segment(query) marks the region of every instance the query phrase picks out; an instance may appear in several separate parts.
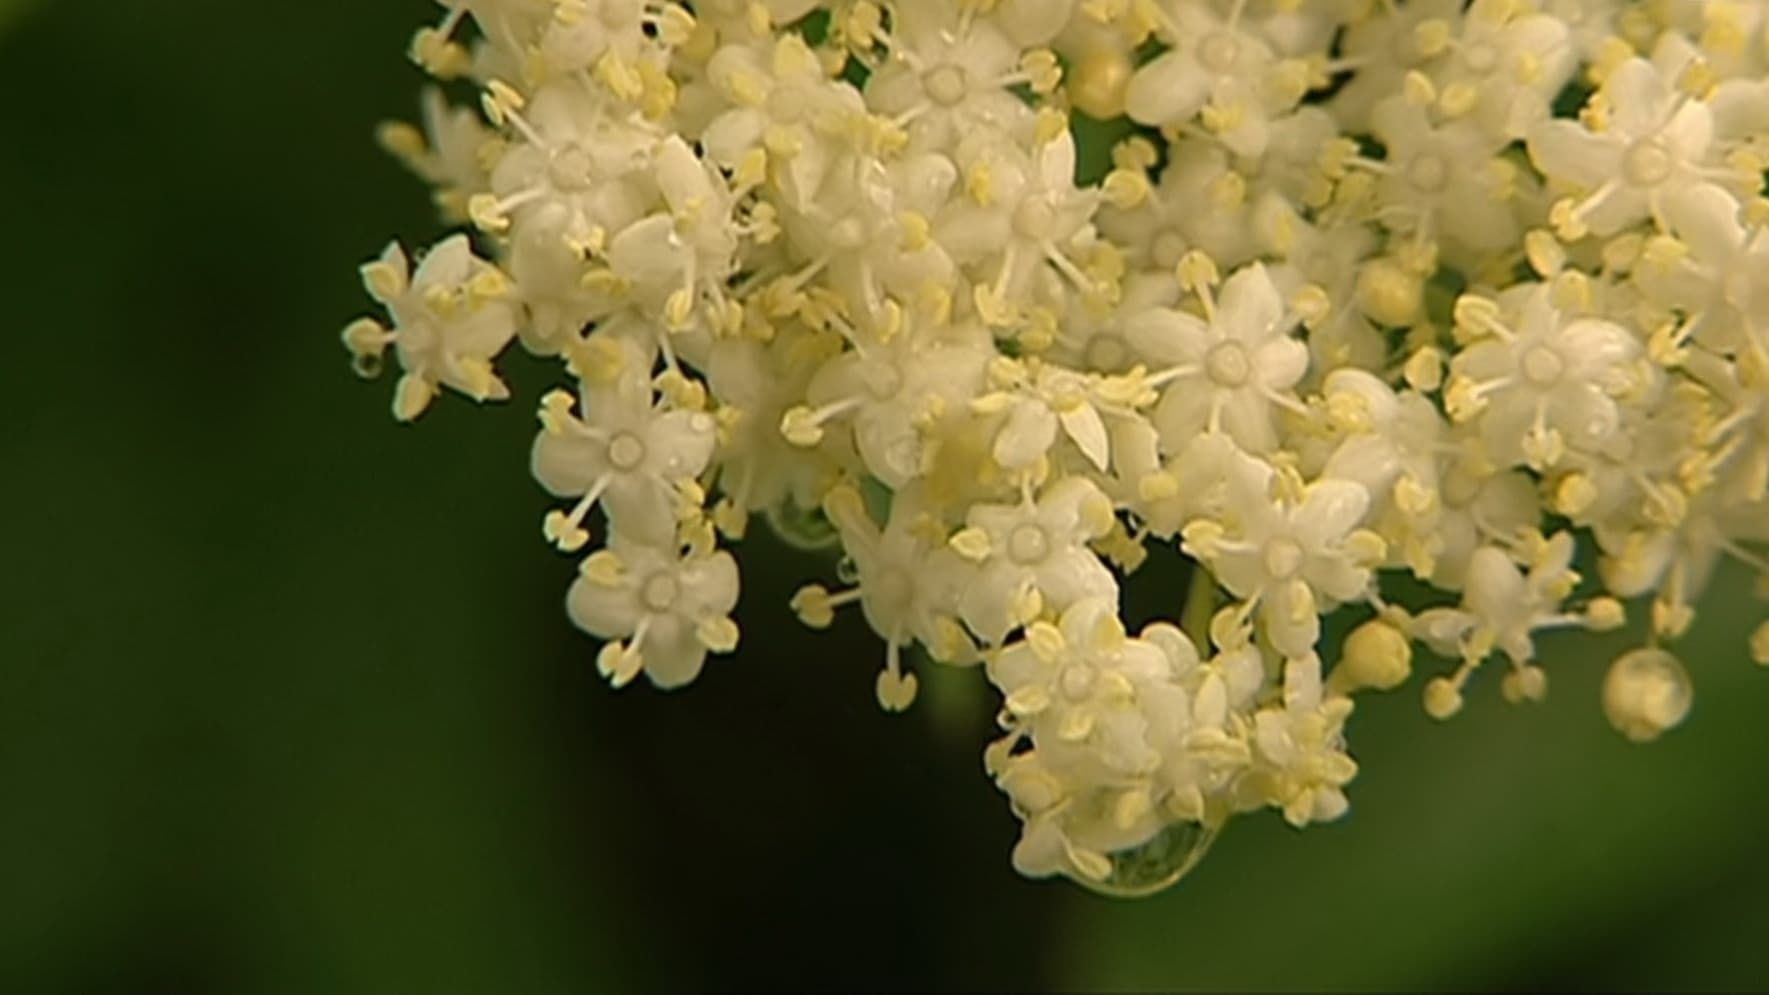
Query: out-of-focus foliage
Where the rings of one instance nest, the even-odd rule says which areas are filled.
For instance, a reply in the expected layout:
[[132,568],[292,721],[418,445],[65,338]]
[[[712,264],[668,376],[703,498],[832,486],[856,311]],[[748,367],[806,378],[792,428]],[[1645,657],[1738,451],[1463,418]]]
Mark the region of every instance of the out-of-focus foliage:
[[8,27],[29,7],[35,4],[37,0],[0,0],[0,30]]

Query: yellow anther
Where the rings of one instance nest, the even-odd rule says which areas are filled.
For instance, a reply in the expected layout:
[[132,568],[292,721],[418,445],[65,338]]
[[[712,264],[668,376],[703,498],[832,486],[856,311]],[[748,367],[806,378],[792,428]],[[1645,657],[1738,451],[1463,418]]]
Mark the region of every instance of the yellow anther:
[[784,438],[793,445],[805,448],[814,447],[821,442],[824,434],[817,416],[809,407],[797,406],[786,411],[782,418],[780,429]]
[[733,652],[740,642],[740,629],[731,618],[722,616],[717,618],[704,620],[696,626],[696,637],[710,652],[723,654]]
[[554,510],[547,513],[543,520],[543,534],[547,541],[563,552],[570,553],[579,551],[589,542],[590,533],[563,511]]
[[1460,117],[1470,112],[1479,101],[1479,90],[1471,84],[1459,81],[1454,82],[1443,88],[1439,94],[1438,107],[1446,117]]
[[1444,363],[1442,353],[1436,347],[1426,346],[1415,351],[1409,358],[1404,368],[1403,373],[1407,383],[1415,390],[1423,392],[1437,391],[1443,384]]
[[1438,89],[1429,76],[1419,70],[1410,70],[1403,79],[1403,95],[1408,103],[1418,107],[1428,107],[1436,103],[1439,98]]
[[1040,107],[1035,116],[1034,140],[1037,145],[1045,145],[1068,133],[1069,127],[1069,118],[1065,112],[1054,106]]
[[579,566],[580,575],[593,584],[607,588],[618,588],[624,584],[627,576],[625,563],[618,554],[604,548],[591,554]]
[[1021,70],[1028,78],[1030,86],[1034,93],[1041,95],[1047,95],[1055,91],[1062,81],[1062,69],[1055,54],[1048,49],[1039,48],[1027,51],[1021,57],[1019,65]]
[[965,190],[977,205],[987,207],[994,202],[994,186],[993,172],[988,162],[977,162],[967,170],[965,178]]
[[1415,28],[1413,34],[1414,47],[1422,58],[1428,59],[1433,58],[1447,50],[1454,36],[1454,30],[1446,20],[1439,18],[1433,18],[1419,23]]
[[1114,207],[1124,211],[1141,205],[1147,200],[1150,190],[1150,185],[1146,173],[1140,170],[1116,169],[1107,175],[1102,185],[1102,194],[1105,200]]
[[991,541],[987,532],[977,527],[968,527],[952,535],[947,544],[959,555],[972,562],[980,562],[989,557],[992,548]]
[[899,213],[898,220],[901,232],[901,248],[907,252],[920,252],[931,246],[931,223],[924,214],[910,209]]
[[394,263],[384,260],[377,260],[364,265],[360,271],[367,292],[376,300],[385,303],[391,302],[404,294],[408,286],[405,275],[401,268]]

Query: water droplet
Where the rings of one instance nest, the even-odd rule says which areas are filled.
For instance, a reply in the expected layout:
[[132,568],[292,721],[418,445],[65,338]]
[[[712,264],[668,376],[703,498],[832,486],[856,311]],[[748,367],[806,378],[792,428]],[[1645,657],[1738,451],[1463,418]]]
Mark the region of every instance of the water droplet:
[[362,353],[353,356],[351,362],[353,372],[362,379],[375,379],[381,375],[384,364],[383,358],[380,354],[368,353]]
[[789,499],[767,509],[766,520],[778,536],[789,545],[801,550],[816,551],[831,548],[839,542],[839,535],[832,523],[826,518],[820,509],[804,509]]
[[1111,872],[1102,880],[1090,880],[1079,874],[1070,875],[1077,883],[1097,893],[1111,897],[1134,898],[1150,896],[1173,886],[1197,866],[1216,838],[1219,828],[1188,821],[1171,824],[1142,845],[1110,854]]
[[857,563],[849,556],[844,555],[836,562],[836,575],[841,584],[856,585],[860,583],[860,571]]

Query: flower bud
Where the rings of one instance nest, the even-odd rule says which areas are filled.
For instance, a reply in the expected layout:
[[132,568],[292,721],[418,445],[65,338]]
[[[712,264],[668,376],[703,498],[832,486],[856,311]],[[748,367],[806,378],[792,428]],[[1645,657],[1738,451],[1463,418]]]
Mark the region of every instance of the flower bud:
[[1346,692],[1363,689],[1391,690],[1406,681],[1411,672],[1412,649],[1410,641],[1402,632],[1388,622],[1378,619],[1367,622],[1351,632],[1346,639],[1339,664],[1332,673],[1333,683]]

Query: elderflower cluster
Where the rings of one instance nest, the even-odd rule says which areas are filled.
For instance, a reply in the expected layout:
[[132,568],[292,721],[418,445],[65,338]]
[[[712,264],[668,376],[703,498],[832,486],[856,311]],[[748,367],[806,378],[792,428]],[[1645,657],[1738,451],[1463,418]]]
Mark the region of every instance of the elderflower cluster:
[[[1027,875],[1063,874],[1103,890],[1138,894],[1177,879],[1232,814],[1272,807],[1296,827],[1341,816],[1356,769],[1344,735],[1354,696],[1407,683],[1420,648],[1446,661],[1420,683],[1425,710],[1448,719],[1484,669],[1509,701],[1540,700],[1549,685],[1534,642],[1547,629],[1613,630],[1642,607],[1650,632],[1608,672],[1601,704],[1622,734],[1648,741],[1681,721],[1691,704],[1690,677],[1670,651],[1722,558],[1769,570],[1769,2],[1728,0],[440,0],[440,20],[415,35],[410,54],[434,79],[421,126],[387,125],[382,141],[430,185],[455,234],[419,254],[391,246],[362,275],[386,316],[351,323],[343,340],[365,376],[395,356],[394,417],[415,420],[446,390],[484,403],[510,397],[497,369],[511,342],[557,365],[561,386],[541,398],[531,470],[556,503],[538,531],[582,565],[565,599],[570,620],[603,642],[596,664],[611,682],[681,687],[738,644],[736,543],[758,512],[792,539],[840,548],[840,581],[804,586],[790,606],[813,628],[853,604],[883,643],[875,693],[894,712],[916,699],[916,665],[977,665],[1004,700],[986,767],[1024,825],[1013,861]],[[1120,589],[1157,548],[1190,567],[1189,592],[1171,592],[1175,618],[1130,631]],[[1769,622],[1748,651],[1769,664]],[[1324,640],[1329,615],[1350,631]]]

